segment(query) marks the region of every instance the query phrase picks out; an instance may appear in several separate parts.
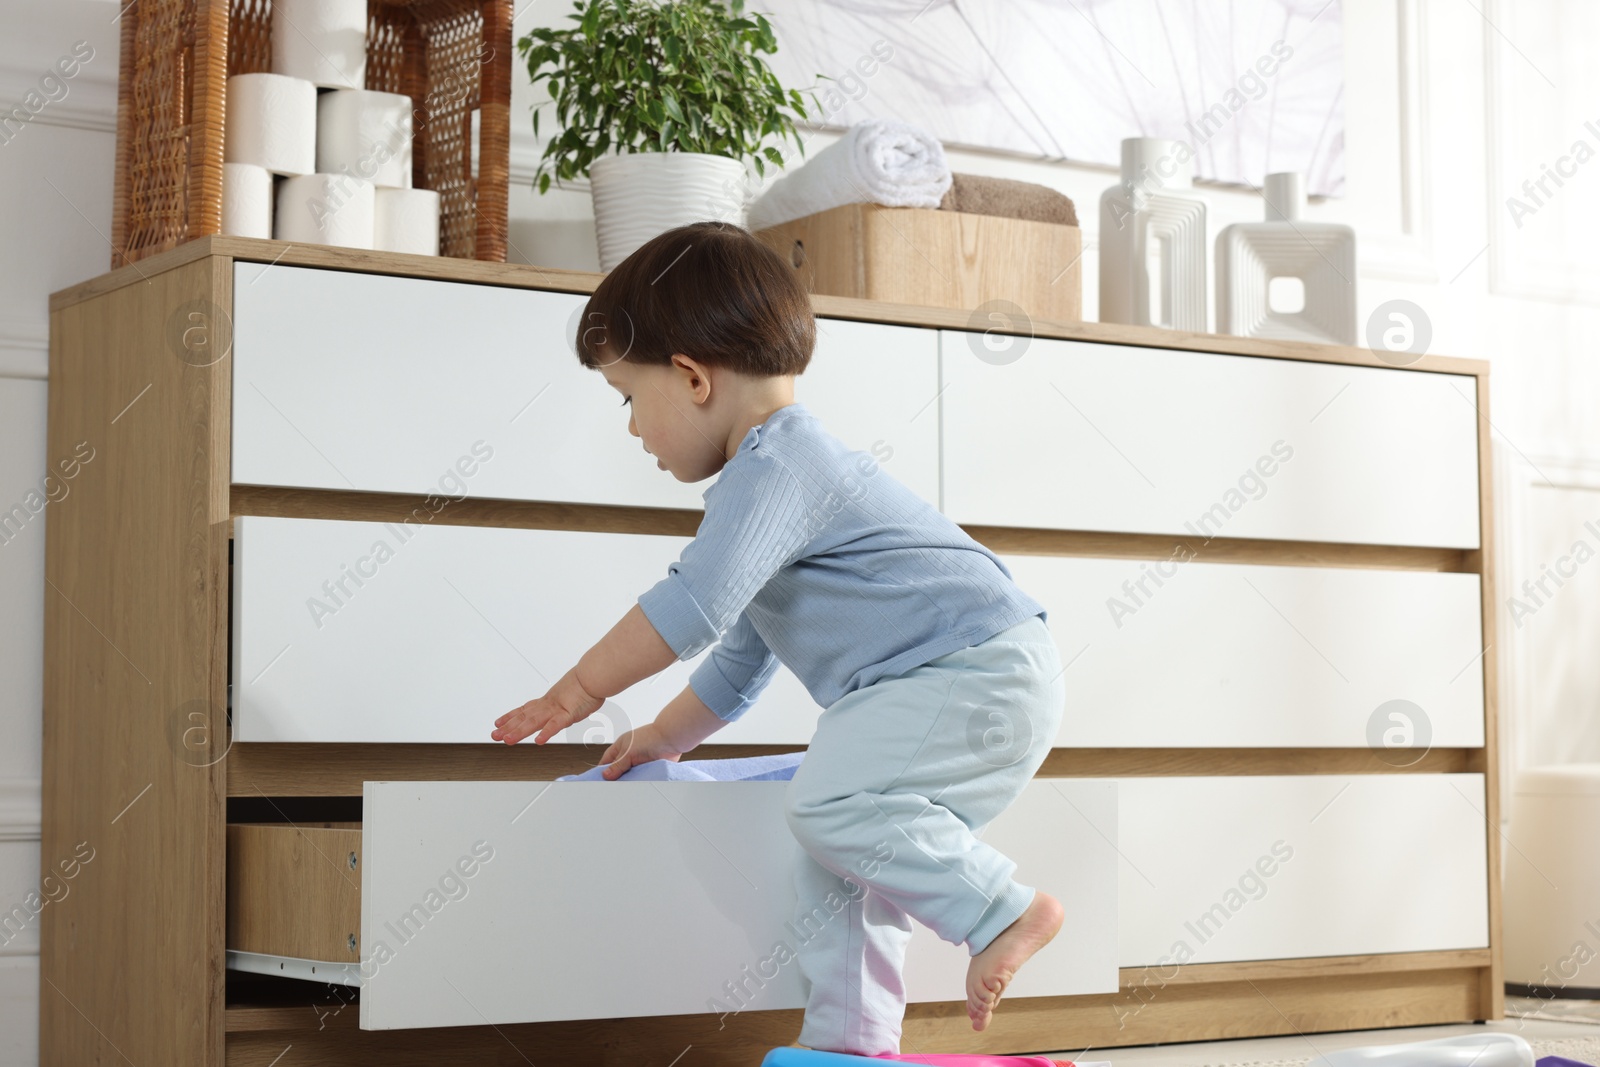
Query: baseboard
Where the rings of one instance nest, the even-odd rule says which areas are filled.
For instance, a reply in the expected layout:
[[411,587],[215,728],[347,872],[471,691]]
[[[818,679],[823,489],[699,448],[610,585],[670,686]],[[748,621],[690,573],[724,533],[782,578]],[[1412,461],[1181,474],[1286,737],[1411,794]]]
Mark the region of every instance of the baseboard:
[[38,842],[41,838],[42,826],[41,783],[39,779],[17,778],[0,778],[0,842]]

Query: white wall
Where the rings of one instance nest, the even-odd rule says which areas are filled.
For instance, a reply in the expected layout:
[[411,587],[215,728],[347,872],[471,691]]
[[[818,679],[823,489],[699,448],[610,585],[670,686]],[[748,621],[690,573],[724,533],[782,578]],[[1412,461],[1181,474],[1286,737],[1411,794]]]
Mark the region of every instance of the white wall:
[[[1360,314],[1393,297],[1415,301],[1432,320],[1435,353],[1490,359],[1502,600],[1583,542],[1600,551],[1600,364],[1591,339],[1600,335],[1600,158],[1585,164],[1517,226],[1504,201],[1583,139],[1600,150],[1600,77],[1591,58],[1600,35],[1600,9],[1581,0],[1486,0],[1480,5],[1403,0],[1349,0],[1345,5],[1347,198],[1311,206],[1309,216],[1350,222],[1360,235]],[[49,104],[0,154],[0,509],[21,501],[58,457],[46,456],[47,293],[108,269],[118,5],[84,0],[43,4],[0,0],[0,106],[9,110],[78,39],[96,49],[61,101]],[[1518,627],[1502,605],[1499,642],[1486,653],[1501,665],[1507,766],[1600,758],[1600,560],[1598,556],[1569,570]],[[44,527],[36,520],[0,551],[0,909],[8,910],[38,888],[41,644]],[[539,196],[528,187],[538,154],[527,127],[532,92],[516,56],[511,259],[595,270],[591,209],[585,185]],[[1093,229],[1098,194],[1113,178],[1105,171],[951,149],[954,169],[1041,182],[1071,195],[1085,220],[1084,305],[1091,317],[1097,304]],[[37,941],[24,936],[0,951],[0,1064],[36,1062]],[[1259,200],[1247,191],[1206,190],[1214,227],[1259,217]],[[528,0],[515,29],[565,22],[568,0]],[[810,155],[833,139],[819,132],[807,142]]]
[[[18,106],[76,41],[87,40],[95,53],[38,114],[36,122],[0,138],[0,217],[0,511],[8,511],[35,490],[57,457],[46,456],[47,294],[108,269],[117,54],[116,3],[31,4],[6,0],[0,4],[0,111]],[[44,581],[44,528],[48,507],[13,539],[0,542],[0,916],[40,893],[40,770]],[[33,927],[0,947],[0,1064],[36,1063],[39,994],[37,929]]]

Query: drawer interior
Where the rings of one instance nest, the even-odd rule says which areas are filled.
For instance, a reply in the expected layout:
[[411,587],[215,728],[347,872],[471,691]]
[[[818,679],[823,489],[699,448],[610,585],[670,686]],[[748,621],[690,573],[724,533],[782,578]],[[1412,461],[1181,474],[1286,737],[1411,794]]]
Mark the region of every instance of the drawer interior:
[[359,984],[361,868],[363,861],[361,797],[310,797],[261,795],[228,799],[225,942],[230,986],[244,980],[298,979],[326,986],[355,986]]

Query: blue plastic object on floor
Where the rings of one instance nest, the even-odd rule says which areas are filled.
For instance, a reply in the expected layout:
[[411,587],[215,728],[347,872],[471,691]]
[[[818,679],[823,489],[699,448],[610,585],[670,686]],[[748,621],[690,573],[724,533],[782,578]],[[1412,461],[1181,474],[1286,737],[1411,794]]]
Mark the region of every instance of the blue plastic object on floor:
[[883,1059],[789,1047],[781,1047],[770,1050],[762,1062],[762,1067],[862,1067],[869,1064],[879,1067],[890,1061]]
[[1589,1064],[1559,1056],[1546,1056],[1537,1059],[1535,1067],[1595,1067]]

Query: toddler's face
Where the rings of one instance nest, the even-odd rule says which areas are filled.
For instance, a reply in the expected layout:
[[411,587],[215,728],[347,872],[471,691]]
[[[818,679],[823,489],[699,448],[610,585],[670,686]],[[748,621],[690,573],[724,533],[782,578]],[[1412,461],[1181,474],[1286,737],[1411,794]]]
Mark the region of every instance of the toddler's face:
[[619,392],[629,408],[628,432],[641,439],[644,449],[657,458],[658,467],[673,474],[679,481],[696,482],[719,472],[726,461],[711,432],[700,424],[706,420],[702,405],[696,402],[696,378],[679,366],[637,365],[622,359],[605,363],[599,368],[609,384]]

